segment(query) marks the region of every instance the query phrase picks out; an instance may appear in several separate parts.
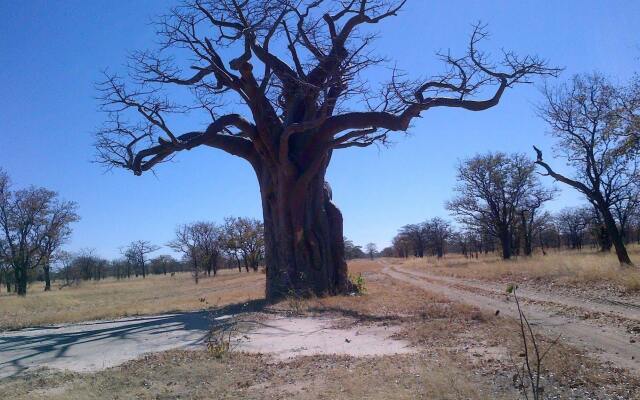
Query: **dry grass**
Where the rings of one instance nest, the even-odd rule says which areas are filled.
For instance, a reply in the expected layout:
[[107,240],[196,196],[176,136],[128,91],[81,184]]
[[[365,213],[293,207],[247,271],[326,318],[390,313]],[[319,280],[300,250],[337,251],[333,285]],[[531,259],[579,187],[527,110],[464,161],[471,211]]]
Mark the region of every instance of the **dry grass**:
[[[320,313],[333,312],[357,319],[362,322],[388,320],[409,321],[416,317],[433,319],[460,320],[467,320],[479,318],[477,310],[470,306],[452,301],[445,296],[425,291],[408,284],[392,279],[381,272],[382,265],[376,261],[362,260],[355,260],[349,263],[349,270],[351,274],[362,274],[365,280],[366,292],[365,296],[337,296],[304,300],[297,311],[313,313]],[[288,306],[287,303],[280,306]]]
[[[561,340],[557,342],[552,338],[536,334],[538,345],[543,353],[550,349],[542,363],[542,384],[549,392],[552,386],[560,386],[566,388],[600,391],[599,395],[593,398],[602,398],[606,393],[606,398],[623,399],[640,399],[640,393],[637,389],[640,385],[640,377],[609,365],[603,364],[590,357],[583,351],[571,346],[565,345]],[[514,363],[520,366],[523,361],[522,354],[524,347],[521,336],[519,323],[515,320],[503,319],[496,319],[487,325],[488,341],[488,346],[499,346],[503,347],[507,356],[506,362],[513,367]],[[533,354],[533,346],[529,341],[528,346],[530,354]],[[532,358],[531,362],[536,363]]]
[[[505,262],[495,255],[481,256],[477,259],[473,258],[467,259],[458,254],[449,255],[440,261],[430,256],[424,259],[394,260],[394,262],[408,267],[419,268],[428,268],[435,273],[450,276],[475,279],[498,280],[507,279],[518,281],[525,279],[534,279],[551,280],[561,283],[578,285],[583,284],[613,284],[628,292],[640,291],[640,271],[637,267],[627,268],[621,268],[614,254],[603,254],[586,250],[581,252],[571,251],[556,252],[551,251],[545,256],[538,254],[528,258],[523,257]],[[640,261],[640,247],[632,246],[630,250],[632,259]]]
[[[304,399],[501,399],[514,398],[515,393],[512,389],[498,391],[490,382],[466,369],[465,365],[449,357],[445,350],[435,353],[359,358],[340,356],[299,357],[287,362],[276,362],[268,357],[231,352],[220,358],[204,351],[172,351],[147,356],[110,369],[91,374],[83,374],[42,371],[0,382],[0,392],[19,394],[14,399],[175,399],[179,398],[200,399],[278,399],[287,398]],[[416,344],[427,343],[433,348],[437,338],[454,340],[453,331],[463,331],[462,326],[470,322],[478,324],[477,313],[470,307],[453,302],[445,297],[420,290],[409,285],[392,280],[380,272],[380,263],[368,261],[356,261],[349,264],[351,273],[362,273],[366,280],[367,294],[363,296],[343,296],[303,300],[302,310],[305,314],[326,313],[342,315],[363,323],[379,323],[402,324],[402,336]],[[287,309],[290,303],[286,300],[272,307],[277,310]],[[419,332],[420,340],[411,332]]]
[[413,356],[392,356],[373,358],[361,358],[326,356],[297,358],[289,362],[274,363],[267,358],[258,355],[232,354],[223,358],[216,358],[204,352],[173,351],[148,356],[89,376],[79,374],[42,372],[33,374],[30,379],[14,379],[0,383],[3,393],[10,393],[14,400],[61,399],[69,400],[100,399],[289,399],[435,399],[455,400],[470,399],[500,399],[515,398],[513,393],[509,396],[494,393],[488,383],[462,369],[449,358],[429,359]]
[[[470,307],[391,279],[380,271],[380,264],[368,261],[358,261],[350,263],[350,270],[366,277],[367,294],[363,296],[345,296],[305,300],[302,309],[304,313],[327,313],[342,314],[363,323],[401,324],[401,335],[419,348],[418,354],[362,358],[339,356],[300,357],[286,362],[276,362],[267,356],[230,353],[218,358],[205,351],[172,351],[150,355],[97,373],[85,374],[57,372],[42,370],[0,381],[0,392],[11,393],[14,399],[178,399],[274,399],[289,398],[304,399],[510,399],[519,397],[511,379],[513,372],[507,356],[516,357],[521,350],[515,321],[483,315]],[[574,349],[560,344],[552,353],[546,364],[548,394],[555,398],[634,398],[634,387],[640,383],[620,371],[611,371]],[[263,276],[244,274],[220,278],[219,284],[234,287],[231,293],[262,291]],[[215,282],[203,281],[203,287],[217,294],[224,290]],[[201,294],[193,293],[194,284],[185,281],[186,291],[197,299]],[[476,348],[493,349],[480,357],[474,354]],[[278,309],[287,308],[287,300],[272,307]],[[184,306],[202,306],[198,303],[185,301]]]
[[261,273],[241,273],[231,271],[222,271],[214,278],[201,278],[197,286],[189,273],[181,273],[174,276],[151,275],[145,279],[139,278],[124,280],[107,279],[96,282],[84,282],[74,287],[66,287],[60,290],[54,284],[51,292],[44,292],[35,287],[23,298],[10,294],[3,293],[0,297],[0,329],[10,329],[58,323],[72,322],[179,311],[186,311],[262,298],[264,294],[265,275]]

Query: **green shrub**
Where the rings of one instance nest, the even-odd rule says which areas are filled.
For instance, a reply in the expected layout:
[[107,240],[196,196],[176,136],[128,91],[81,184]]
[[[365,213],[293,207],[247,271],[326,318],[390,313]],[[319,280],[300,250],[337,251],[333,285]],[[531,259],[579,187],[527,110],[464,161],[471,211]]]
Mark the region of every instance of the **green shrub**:
[[352,274],[349,275],[350,282],[351,282],[357,294],[365,294],[367,290],[366,288],[366,284],[365,279],[360,272],[357,276]]

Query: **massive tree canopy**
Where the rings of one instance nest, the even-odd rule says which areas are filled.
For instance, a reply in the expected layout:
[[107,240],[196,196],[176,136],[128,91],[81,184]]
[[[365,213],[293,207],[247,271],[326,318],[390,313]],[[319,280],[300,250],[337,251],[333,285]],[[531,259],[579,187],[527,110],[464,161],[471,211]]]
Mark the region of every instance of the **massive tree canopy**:
[[[496,63],[477,47],[486,36],[484,26],[477,25],[462,56],[442,55],[444,73],[427,78],[407,79],[394,68],[388,82],[382,82],[377,88],[363,78],[363,71],[386,61],[372,53],[373,26],[399,14],[406,1],[370,0],[198,0],[184,2],[157,21],[158,49],[133,52],[127,77],[109,74],[99,88],[107,121],[97,135],[98,158],[108,166],[126,168],[139,175],[183,151],[203,146],[219,149],[248,161],[255,171],[260,185],[266,238],[267,297],[272,300],[287,294],[331,294],[349,290],[344,254],[341,213],[331,201],[331,192],[324,177],[334,150],[385,143],[391,131],[406,131],[413,120],[429,109],[449,107],[481,112],[498,104],[505,90],[536,75],[556,75],[557,69],[548,68],[542,59],[505,52]],[[203,111],[209,120],[207,126],[180,133],[171,127],[172,114]],[[170,99],[171,86],[189,89],[194,101],[186,105]]]

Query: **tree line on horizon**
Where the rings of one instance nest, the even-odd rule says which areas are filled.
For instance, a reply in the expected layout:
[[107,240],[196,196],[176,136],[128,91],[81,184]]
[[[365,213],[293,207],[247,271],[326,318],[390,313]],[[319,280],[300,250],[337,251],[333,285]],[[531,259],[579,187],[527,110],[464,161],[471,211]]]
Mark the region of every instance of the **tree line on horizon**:
[[22,296],[26,296],[28,284],[38,281],[44,282],[44,291],[52,290],[52,281],[58,280],[62,287],[90,280],[98,281],[105,278],[128,279],[134,277],[146,278],[148,274],[173,274],[177,272],[191,272],[197,284],[201,275],[215,276],[219,269],[232,268],[257,271],[264,260],[264,227],[262,222],[256,219],[243,217],[228,217],[220,224],[204,221],[179,225],[175,231],[175,238],[165,245],[181,256],[180,260],[169,254],[153,255],[162,247],[145,240],[135,240],[120,249],[121,257],[110,260],[97,255],[93,249],[83,249],[73,254],[63,249],[72,232],[71,225],[79,220],[76,203],[60,199],[57,193],[47,189],[32,186],[25,189],[14,190],[7,173],[0,169],[0,287]]
[[[550,249],[558,251],[563,249],[580,250],[587,248],[596,249],[604,253],[611,251],[612,247],[601,218],[593,208],[588,206],[578,206],[574,207],[566,207],[554,213],[544,211],[533,221],[531,239],[531,253],[526,252],[524,227],[518,223],[512,226],[510,257],[528,256],[537,252],[546,256]],[[484,229],[462,225],[456,228],[452,222],[442,218],[437,217],[420,223],[408,224],[400,228],[389,247],[376,254],[383,257],[442,257],[448,253],[460,254],[468,258],[476,258],[480,255],[492,254],[497,252],[504,258],[501,241]],[[626,224],[624,236],[624,244],[636,243],[640,245],[640,215],[636,214]],[[435,219],[440,221],[438,233],[434,232],[430,222]],[[359,259],[366,256],[363,252]]]
[[[640,172],[638,165],[640,142],[640,76],[636,75],[628,84],[615,84],[599,73],[575,75],[570,81],[555,87],[544,86],[545,101],[538,108],[538,114],[548,124],[550,135],[556,139],[554,154],[575,171],[571,178],[558,172],[544,158],[541,150],[533,146],[536,158],[532,160],[520,153],[487,152],[462,161],[457,167],[457,181],[454,198],[446,203],[446,207],[462,228],[455,232],[449,222],[437,218],[423,223],[403,226],[393,241],[393,246],[385,252],[405,257],[411,255],[422,257],[428,248],[435,255],[442,256],[442,236],[449,246],[466,255],[499,250],[505,260],[515,255],[531,255],[534,248],[539,247],[544,255],[545,248],[566,246],[578,250],[586,244],[599,247],[602,252],[609,252],[613,248],[622,267],[633,265],[625,246],[632,240],[640,242]],[[563,209],[554,215],[544,211],[543,205],[556,197],[558,189],[542,186],[540,176],[547,177],[582,194],[588,203],[584,206]]]

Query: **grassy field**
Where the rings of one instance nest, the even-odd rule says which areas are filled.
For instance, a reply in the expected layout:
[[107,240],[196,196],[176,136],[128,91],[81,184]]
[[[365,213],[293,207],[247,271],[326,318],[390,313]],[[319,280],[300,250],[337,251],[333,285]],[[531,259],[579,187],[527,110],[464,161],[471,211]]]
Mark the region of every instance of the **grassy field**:
[[[212,399],[390,399],[507,399],[520,398],[512,382],[513,368],[510,361],[522,351],[515,322],[482,313],[471,307],[392,279],[381,272],[381,263],[366,261],[350,262],[351,273],[363,273],[367,291],[364,296],[342,296],[304,300],[286,300],[271,307],[280,312],[311,316],[319,314],[355,319],[360,324],[386,324],[401,327],[397,337],[407,340],[419,350],[413,354],[377,357],[320,356],[300,357],[284,362],[272,360],[269,356],[231,352],[220,356],[204,351],[172,351],[155,354],[98,372],[85,374],[44,370],[0,381],[0,391],[11,394],[13,399]],[[557,344],[544,366],[549,398],[640,398],[632,390],[640,384],[637,378],[599,364],[576,349]],[[242,273],[202,281],[197,291],[208,289],[212,299],[224,290],[217,282],[237,287],[222,298],[229,302],[235,294],[238,300],[248,298],[247,292],[261,289],[263,275]],[[193,292],[194,284],[185,278],[184,307],[200,307],[199,301],[191,302],[186,299],[207,294]],[[116,285],[118,282],[105,282],[97,285]],[[157,276],[159,286],[164,278]],[[138,282],[119,283],[128,286]]]
[[[95,282],[91,281],[58,289],[59,285],[54,283],[52,291],[44,293],[38,285],[32,285],[27,296],[23,298],[4,292],[0,294],[0,329],[13,329],[32,326],[178,311],[187,311],[263,298],[265,275],[261,273],[226,270],[214,278],[202,278],[199,284],[195,284],[190,274],[181,273],[174,276],[152,275],[145,279],[139,278],[119,281],[111,278]],[[410,268],[428,268],[436,274],[467,278],[493,280],[508,280],[539,279],[574,285],[595,285],[610,284],[617,285],[622,291],[640,292],[640,272],[639,268],[621,269],[613,254],[604,255],[594,251],[585,250],[581,252],[550,252],[545,256],[538,254],[533,257],[503,261],[496,255],[483,255],[478,258],[466,258],[457,254],[450,254],[439,260],[433,257],[389,260],[393,263],[402,264]],[[350,263],[350,272],[355,273],[378,270],[380,264],[359,260]],[[394,302],[386,298],[377,298],[368,303],[373,307],[387,307]],[[640,247],[633,245],[630,249],[632,259],[640,261]],[[328,306],[333,300],[344,304],[354,300],[348,298],[324,299]],[[380,291],[381,296],[391,295],[391,291]]]
[[55,282],[50,292],[43,292],[39,286],[32,286],[26,297],[21,297],[5,293],[0,294],[0,329],[9,329],[50,324],[179,311],[186,311],[262,298],[264,294],[265,274],[258,272],[238,272],[234,270],[220,271],[217,277],[201,278],[197,286],[189,273],[179,273],[174,276],[166,275],[149,275],[146,279],[138,278],[118,280],[111,278],[95,282],[91,281],[81,283],[77,286],[68,286],[61,289]]
[[[622,291],[635,292],[640,291],[640,269],[636,267],[628,268],[621,268],[614,253],[603,254],[593,250],[552,252],[548,251],[547,255],[537,254],[532,257],[522,257],[507,261],[503,260],[496,254],[480,255],[478,259],[474,258],[466,258],[458,254],[450,254],[439,260],[435,257],[415,258],[404,260],[397,259],[392,262],[415,268],[427,268],[431,271],[438,274],[463,278],[480,279],[495,281],[505,279],[520,281],[528,279],[538,279],[562,284],[579,285],[591,285],[612,284],[618,286]],[[631,259],[640,264],[640,246],[629,247]]]

